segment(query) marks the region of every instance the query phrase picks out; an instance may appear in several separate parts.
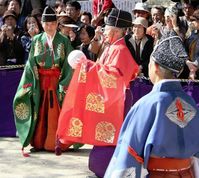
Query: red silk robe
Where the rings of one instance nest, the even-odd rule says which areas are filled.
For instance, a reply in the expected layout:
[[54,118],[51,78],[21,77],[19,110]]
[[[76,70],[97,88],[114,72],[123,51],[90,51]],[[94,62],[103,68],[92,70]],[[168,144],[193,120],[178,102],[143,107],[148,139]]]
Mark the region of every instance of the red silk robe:
[[138,72],[138,66],[132,57],[122,38],[105,50],[100,59],[95,63],[91,61],[86,61],[79,65],[75,71],[64,100],[63,106],[60,114],[57,132],[57,136],[62,143],[75,142],[102,146],[107,145],[116,145],[119,132],[124,118],[123,117],[125,95],[125,91],[130,81],[136,77]]

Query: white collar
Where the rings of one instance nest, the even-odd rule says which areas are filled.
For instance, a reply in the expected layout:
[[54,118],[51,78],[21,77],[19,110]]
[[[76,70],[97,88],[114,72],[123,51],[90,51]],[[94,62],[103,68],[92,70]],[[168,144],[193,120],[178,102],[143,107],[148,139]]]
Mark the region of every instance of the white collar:
[[51,36],[46,33],[47,42],[51,50],[52,49],[53,51],[53,41],[56,34],[56,31],[51,39]]

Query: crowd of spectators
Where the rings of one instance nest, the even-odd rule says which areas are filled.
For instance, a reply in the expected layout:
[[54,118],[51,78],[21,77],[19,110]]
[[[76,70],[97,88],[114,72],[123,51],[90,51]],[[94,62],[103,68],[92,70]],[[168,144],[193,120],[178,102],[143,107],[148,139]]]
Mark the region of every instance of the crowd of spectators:
[[[171,5],[167,7],[156,5],[150,6],[146,3],[140,2],[136,4],[132,11],[133,20],[132,24],[132,28],[129,28],[125,38],[126,43],[132,55],[140,67],[140,75],[148,76],[148,68],[149,58],[153,48],[163,33],[170,30],[175,31],[182,39],[189,55],[189,59],[187,61],[187,66],[179,77],[184,78],[199,79],[199,74],[198,70],[199,66],[199,54],[198,50],[199,38],[199,12],[198,7],[199,3],[195,1],[184,0],[180,3],[173,3],[171,0]],[[25,64],[28,58],[31,42],[33,37],[43,31],[41,24],[41,18],[43,10],[48,3],[47,1],[39,0],[34,1],[30,0],[0,0],[0,66],[11,65]],[[53,7],[57,13],[58,27],[58,31],[69,38],[74,49],[79,49],[83,51],[89,59],[96,61],[99,56],[98,52],[104,48],[102,47],[108,45],[103,43],[103,23],[111,8],[117,8],[111,0],[100,1],[102,4],[97,4],[98,1],[92,1],[93,12],[82,11],[80,3],[78,1],[60,0],[56,0]],[[92,47],[94,43],[98,43],[97,46]]]

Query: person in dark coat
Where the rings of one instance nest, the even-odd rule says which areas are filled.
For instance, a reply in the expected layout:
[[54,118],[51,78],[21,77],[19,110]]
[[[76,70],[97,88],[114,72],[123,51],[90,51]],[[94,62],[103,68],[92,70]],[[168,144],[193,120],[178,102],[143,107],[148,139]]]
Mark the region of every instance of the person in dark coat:
[[17,21],[17,17],[15,12],[11,10],[7,10],[4,14],[3,19],[3,23],[4,23],[1,28],[0,37],[0,65],[12,65],[23,64],[24,62],[24,50],[20,40],[22,35],[22,32],[16,27]]
[[137,64],[139,65],[140,69],[140,74],[145,75],[143,76],[148,77],[148,66],[151,53],[152,53],[154,40],[153,39],[151,36],[146,34],[146,30],[148,26],[148,22],[145,18],[141,17],[137,17],[133,22],[133,28],[132,33],[129,34],[125,36],[125,40],[126,44],[128,47]]
[[93,61],[96,61],[97,57],[97,55],[93,53],[89,50],[89,46],[91,42],[91,41],[95,35],[95,31],[94,27],[93,27],[89,25],[82,25],[80,28],[80,38],[81,42],[82,42],[80,46],[78,46],[78,50],[79,49],[86,55],[87,59],[89,59]]

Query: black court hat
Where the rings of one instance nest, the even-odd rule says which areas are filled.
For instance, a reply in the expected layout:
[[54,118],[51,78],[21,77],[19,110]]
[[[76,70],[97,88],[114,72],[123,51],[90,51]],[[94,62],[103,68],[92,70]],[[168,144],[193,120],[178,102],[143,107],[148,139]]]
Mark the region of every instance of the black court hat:
[[112,26],[120,28],[131,27],[132,25],[132,17],[130,13],[129,12],[114,8],[113,7],[107,17],[107,18],[105,22],[106,25]]
[[48,22],[57,21],[56,13],[55,12],[53,8],[49,6],[45,7],[45,8],[42,15],[42,20],[41,18],[42,22]]

